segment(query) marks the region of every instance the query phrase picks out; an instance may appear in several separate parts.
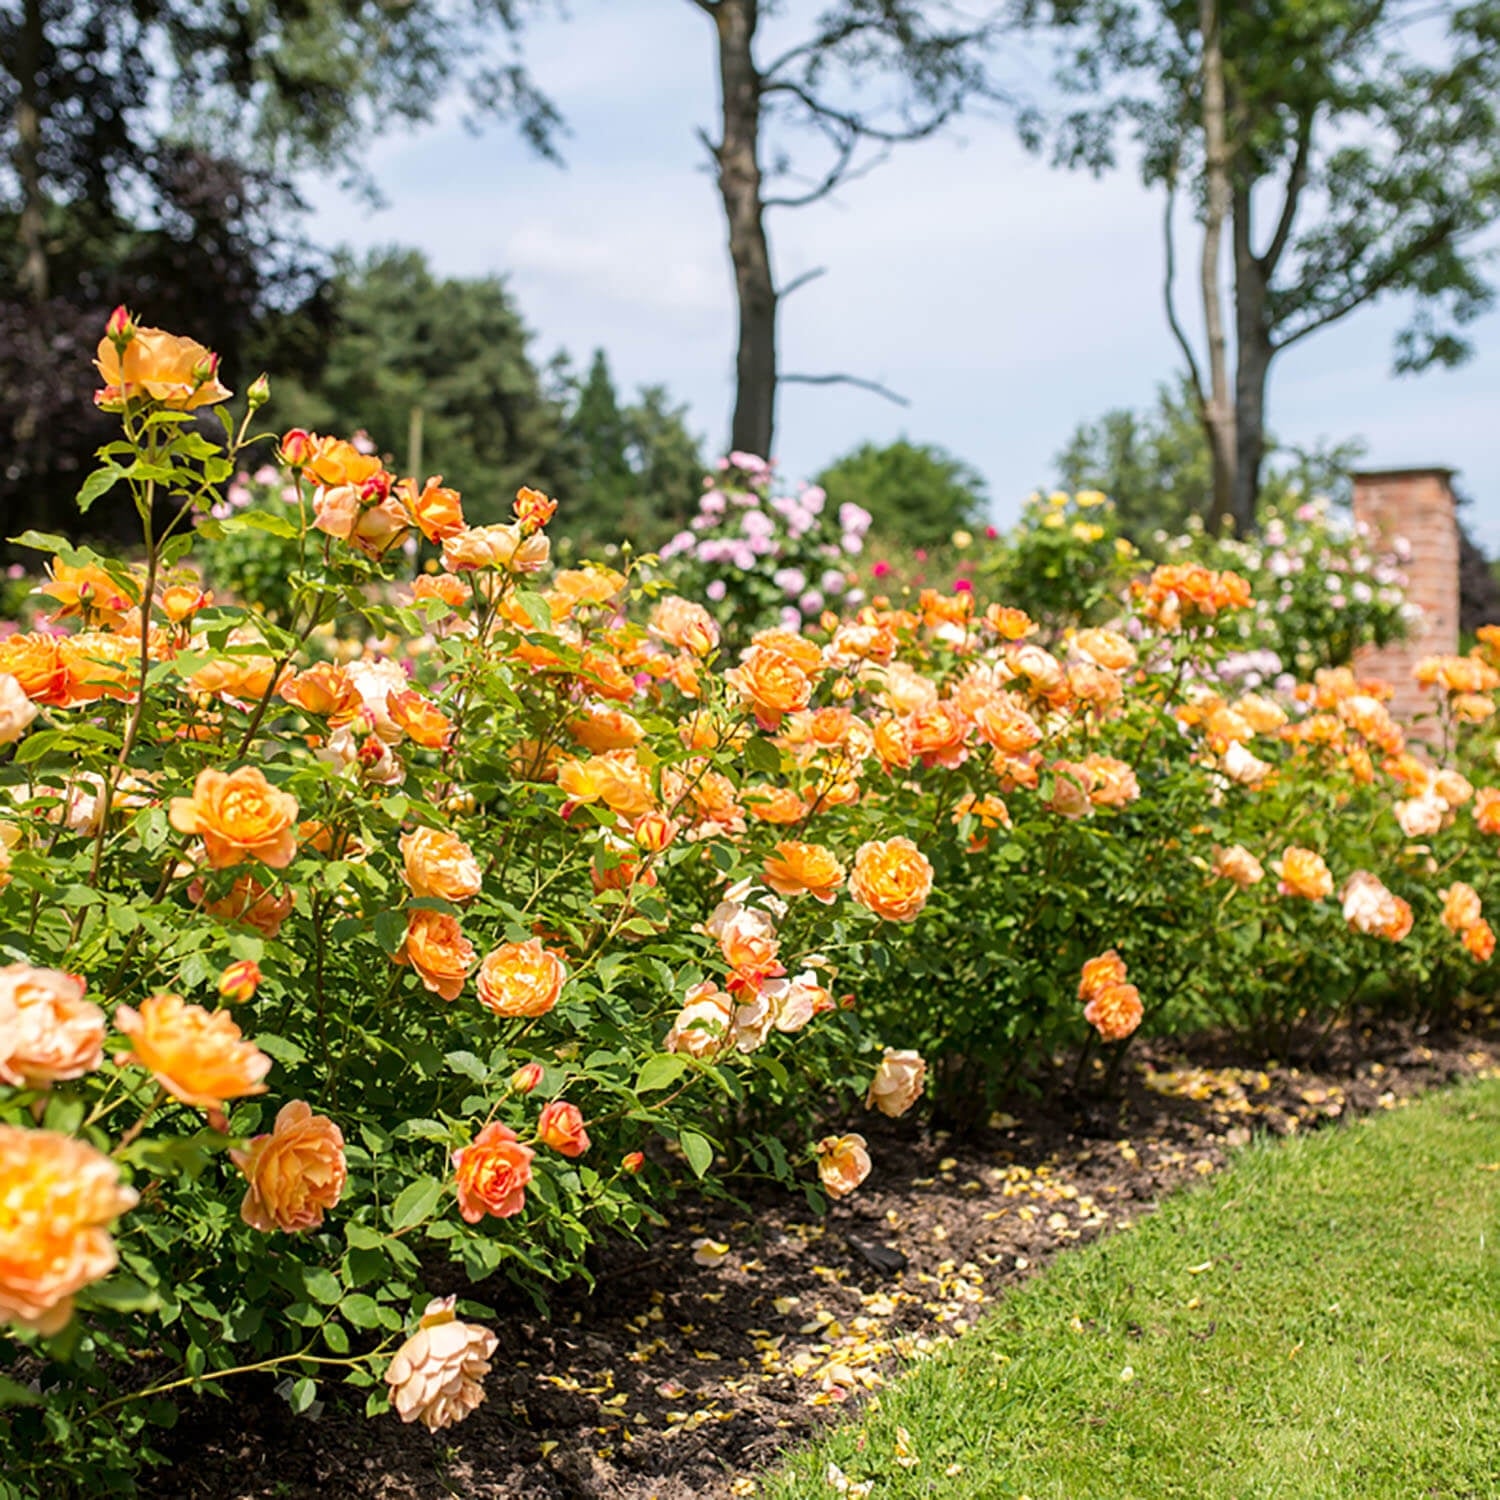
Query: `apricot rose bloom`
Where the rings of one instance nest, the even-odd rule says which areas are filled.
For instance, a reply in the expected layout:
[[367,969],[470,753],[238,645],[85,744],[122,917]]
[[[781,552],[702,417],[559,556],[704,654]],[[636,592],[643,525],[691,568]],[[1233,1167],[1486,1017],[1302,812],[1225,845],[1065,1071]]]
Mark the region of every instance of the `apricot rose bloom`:
[[1496,944],[1495,935],[1489,923],[1483,918],[1469,927],[1463,936],[1463,943],[1465,948],[1474,959],[1481,963],[1487,963],[1493,955]]
[[1366,935],[1380,936],[1394,942],[1404,940],[1413,925],[1413,913],[1409,904],[1389,891],[1376,875],[1368,871],[1355,870],[1346,881],[1341,897],[1343,915],[1350,929]]
[[830,1135],[817,1143],[818,1171],[822,1184],[831,1197],[842,1198],[854,1192],[868,1175],[871,1169],[871,1161],[866,1148],[866,1139],[857,1132],[836,1137]]
[[39,712],[37,706],[27,694],[16,677],[8,673],[0,672],[0,745],[12,744],[22,737]]
[[1110,949],[1104,953],[1087,961],[1084,965],[1078,990],[1078,999],[1086,1001],[1093,999],[1111,986],[1123,984],[1127,977],[1126,965],[1116,950]]
[[538,1120],[537,1138],[543,1144],[569,1158],[577,1158],[587,1151],[591,1143],[584,1125],[583,1116],[577,1106],[563,1100],[553,1100],[543,1107]]
[[1272,861],[1272,869],[1278,875],[1278,891],[1282,896],[1293,895],[1312,900],[1322,900],[1333,891],[1333,878],[1328,866],[1316,852],[1299,846],[1288,846],[1280,860]]
[[752,710],[759,725],[764,729],[776,729],[785,715],[805,709],[810,699],[813,682],[791,654],[769,646],[753,645],[744,653],[740,665],[724,673],[724,680],[744,704]]
[[544,948],[540,938],[532,938],[523,943],[507,943],[487,954],[479,969],[476,987],[480,1002],[499,1016],[532,1018],[544,1015],[556,1005],[567,977],[567,967],[556,954]]
[[422,827],[401,836],[399,844],[404,860],[404,877],[414,896],[442,899],[457,904],[472,899],[482,889],[482,873],[478,862],[469,846],[452,834],[429,827]]
[[84,980],[57,970],[35,968],[24,963],[0,967],[0,1080],[37,1089],[85,1075],[101,1066],[107,1025],[103,1010],[84,999]]
[[278,1229],[291,1234],[320,1228],[326,1211],[337,1204],[345,1187],[346,1171],[343,1136],[338,1126],[327,1117],[315,1114],[306,1102],[294,1099],[278,1111],[272,1132],[254,1137],[245,1150],[233,1150],[228,1154],[250,1184],[241,1206],[241,1218],[254,1229],[268,1233]]
[[1500,788],[1485,787],[1479,790],[1475,795],[1473,814],[1480,832],[1487,834],[1500,834]]
[[169,1094],[186,1105],[221,1111],[228,1100],[266,1092],[265,1078],[273,1062],[244,1036],[227,1011],[208,1011],[173,994],[157,994],[143,1001],[139,1010],[123,1005],[115,1009],[114,1024],[130,1041],[130,1051],[117,1054],[116,1063],[135,1061],[146,1067]]
[[233,393],[218,380],[219,357],[197,341],[154,328],[136,327],[121,351],[108,335],[99,342],[95,363],[104,386],[95,393],[95,403],[104,410],[119,411],[131,398],[148,397],[173,410],[192,410],[227,400]]
[[1110,1043],[1122,1041],[1136,1030],[1143,1018],[1143,1008],[1137,987],[1128,983],[1114,983],[1099,990],[1084,1008],[1084,1019],[1095,1028],[1103,1042]]
[[823,904],[832,904],[844,882],[845,871],[832,851],[820,845],[793,841],[780,841],[776,846],[774,853],[766,858],[763,868],[766,881],[772,890],[784,897],[806,892]]
[[73,1294],[110,1273],[118,1257],[107,1226],[137,1203],[137,1193],[120,1182],[117,1163],[86,1143],[53,1131],[0,1124],[0,1317],[43,1335],[57,1334],[71,1320]]
[[893,1118],[903,1114],[913,1106],[923,1091],[927,1068],[925,1060],[915,1051],[886,1049],[869,1088],[866,1104]]
[[429,1301],[416,1333],[394,1354],[385,1376],[393,1407],[405,1424],[419,1420],[433,1433],[468,1416],[484,1399],[483,1381],[498,1341],[489,1330],[459,1321],[454,1314],[455,1296]]
[[1461,935],[1482,919],[1482,907],[1480,898],[1476,890],[1465,882],[1458,881],[1438,893],[1444,902],[1441,919],[1444,926],[1457,935]]
[[904,836],[888,840],[867,842],[857,850],[849,889],[856,901],[883,919],[898,922],[911,922],[920,914],[931,891],[933,880],[933,866],[911,840]]
[[450,914],[419,907],[409,913],[407,931],[393,961],[414,967],[425,988],[450,1002],[458,997],[477,958],[476,952],[463,934],[458,920]]
[[294,797],[271,786],[259,768],[246,766],[227,774],[209,766],[199,772],[191,798],[172,798],[169,813],[172,826],[181,833],[202,835],[209,865],[216,869],[231,867],[255,858],[278,870],[290,864],[296,853],[298,805]]
[[1260,882],[1264,877],[1264,869],[1259,860],[1251,852],[1239,844],[1215,849],[1212,867],[1213,875],[1229,879],[1243,889]]
[[720,638],[719,626],[703,605],[677,596],[668,596],[660,601],[653,610],[648,630],[651,635],[680,650],[685,650],[698,657],[705,657],[718,646]]
[[663,1041],[663,1051],[683,1053],[696,1058],[711,1056],[724,1046],[730,1034],[735,1008],[732,999],[710,980],[697,983],[687,991],[682,1008]]
[[520,1213],[525,1205],[525,1189],[531,1178],[531,1162],[535,1154],[532,1148],[520,1142],[515,1132],[500,1122],[494,1121],[485,1126],[471,1144],[455,1152],[456,1188],[461,1216],[470,1224],[479,1223],[487,1214],[499,1218],[508,1218]]

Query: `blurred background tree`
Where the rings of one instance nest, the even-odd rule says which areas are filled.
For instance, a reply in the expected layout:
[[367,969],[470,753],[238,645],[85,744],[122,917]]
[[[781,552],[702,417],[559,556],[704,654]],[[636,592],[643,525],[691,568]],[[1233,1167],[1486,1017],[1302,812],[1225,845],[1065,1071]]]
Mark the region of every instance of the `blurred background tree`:
[[977,470],[935,444],[914,444],[904,437],[883,447],[867,442],[837,460],[818,475],[815,481],[826,491],[830,505],[857,504],[871,513],[871,533],[885,542],[925,547],[943,544],[957,531],[984,522],[988,507],[987,485]]

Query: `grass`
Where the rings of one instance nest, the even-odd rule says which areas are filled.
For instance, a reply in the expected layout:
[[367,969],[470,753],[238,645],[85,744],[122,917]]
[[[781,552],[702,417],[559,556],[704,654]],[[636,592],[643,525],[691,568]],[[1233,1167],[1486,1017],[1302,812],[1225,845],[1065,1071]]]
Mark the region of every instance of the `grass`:
[[1500,1082],[1489,1081],[1435,1094],[1410,1108],[1301,1139],[1251,1146],[1215,1181],[1175,1197],[1136,1228],[1061,1257],[1049,1271],[1012,1295],[975,1331],[883,1393],[859,1424],[839,1428],[760,1485],[765,1500],[830,1499],[840,1487],[829,1463],[877,1500],[948,1496],[971,1500],[1397,1500],[1500,1496],[1500,1169]]

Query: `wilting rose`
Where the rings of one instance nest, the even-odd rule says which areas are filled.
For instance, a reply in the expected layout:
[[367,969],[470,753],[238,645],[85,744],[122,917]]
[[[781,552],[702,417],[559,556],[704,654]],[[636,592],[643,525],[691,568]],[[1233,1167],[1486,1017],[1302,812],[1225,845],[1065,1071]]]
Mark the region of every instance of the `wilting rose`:
[[1068,820],[1075,820],[1085,817],[1091,812],[1093,805],[1090,795],[1096,783],[1096,778],[1090,769],[1081,764],[1060,760],[1052,764],[1048,769],[1052,778],[1052,792],[1045,804],[1048,810]]
[[0,745],[15,743],[22,737],[38,713],[37,705],[26,693],[17,678],[8,673],[0,672]]
[[868,1175],[871,1169],[871,1161],[867,1151],[865,1138],[856,1132],[840,1136],[828,1136],[818,1142],[817,1148],[819,1176],[826,1191],[834,1198],[842,1198],[854,1192]]
[[407,930],[394,962],[413,966],[426,989],[449,1001],[456,999],[477,959],[475,950],[465,937],[457,919],[450,914],[419,907],[409,913]]
[[497,1344],[496,1336],[487,1329],[457,1320],[453,1310],[456,1298],[450,1297],[430,1301],[415,1334],[398,1349],[386,1371],[392,1406],[405,1424],[419,1420],[433,1433],[462,1420],[484,1400],[483,1380]]
[[772,999],[765,991],[753,992],[734,1008],[731,1029],[731,1039],[740,1052],[748,1054],[757,1050],[768,1038],[774,1025],[775,1009]]
[[272,787],[258,767],[243,767],[229,774],[209,767],[199,772],[191,798],[172,798],[169,811],[171,825],[181,833],[202,835],[209,864],[215,869],[230,867],[255,858],[274,868],[285,868],[296,855],[296,825],[298,806],[295,798]]
[[1126,965],[1116,950],[1110,949],[1104,953],[1087,961],[1083,967],[1078,992],[1079,999],[1087,1001],[1102,993],[1107,988],[1124,983],[1127,977]]
[[1215,849],[1212,870],[1216,876],[1229,879],[1244,889],[1264,879],[1264,869],[1260,862],[1251,852],[1239,844]]
[[793,841],[781,841],[776,846],[774,853],[766,858],[763,868],[767,884],[780,895],[790,896],[806,892],[823,904],[832,904],[845,879],[844,869],[832,851],[820,845]]
[[1476,890],[1465,882],[1458,881],[1438,893],[1444,902],[1441,920],[1451,932],[1461,935],[1483,918],[1481,899]]
[[184,1104],[222,1111],[228,1100],[265,1092],[264,1080],[273,1062],[245,1037],[226,1011],[207,1011],[173,994],[157,994],[143,1001],[138,1011],[124,1004],[115,1010],[114,1025],[130,1041],[130,1051],[116,1055],[116,1063],[136,1061],[148,1069],[167,1092]]
[[1122,1041],[1137,1029],[1143,1016],[1143,1008],[1137,987],[1127,983],[1110,984],[1098,991],[1084,1008],[1084,1019],[1095,1028],[1103,1042],[1110,1043]]
[[719,627],[704,605],[675,596],[669,596],[656,603],[648,628],[651,635],[680,650],[685,650],[698,657],[705,657],[718,646],[720,639]]
[[699,1059],[718,1052],[730,1035],[734,1009],[732,1000],[711,981],[703,981],[688,990],[682,1008],[662,1044],[665,1051],[686,1054]]
[[515,1133],[502,1123],[495,1121],[485,1126],[471,1144],[455,1152],[456,1186],[461,1215],[469,1224],[478,1223],[487,1215],[507,1219],[521,1212],[525,1205],[525,1189],[531,1178],[531,1163],[535,1154],[532,1148],[521,1143]]
[[787,1034],[794,1033],[810,1022],[815,1015],[832,1008],[834,1003],[832,996],[819,982],[814,971],[809,969],[790,979],[771,979],[763,985],[762,992],[772,1003],[775,1009],[774,1024],[777,1030]]
[[326,1211],[337,1205],[344,1188],[346,1176],[343,1135],[329,1118],[314,1114],[307,1102],[296,1100],[287,1103],[277,1114],[272,1132],[254,1137],[246,1148],[228,1153],[250,1184],[240,1210],[245,1223],[260,1231],[304,1232],[321,1226]]
[[481,1003],[500,1016],[533,1018],[549,1012],[558,1001],[567,976],[566,966],[556,954],[545,948],[538,937],[522,943],[507,943],[487,954],[480,967],[476,988]]
[[927,1069],[926,1061],[915,1051],[886,1049],[869,1088],[866,1104],[893,1118],[902,1115],[913,1106],[923,1091]]
[[460,904],[478,895],[482,887],[482,873],[478,862],[469,846],[454,835],[435,828],[423,827],[401,836],[399,843],[404,861],[404,877],[414,896],[440,899]]
[[107,1226],[137,1203],[137,1193],[120,1183],[118,1164],[88,1144],[55,1131],[0,1125],[0,1292],[0,1318],[45,1335],[58,1334],[70,1320],[75,1292],[109,1274],[118,1261]]
[[867,842],[857,850],[849,889],[855,900],[883,919],[898,922],[911,922],[920,914],[931,891],[933,879],[933,866],[909,838],[899,837],[888,840]]
[[1280,860],[1272,861],[1272,868],[1279,878],[1278,891],[1283,896],[1293,895],[1312,900],[1322,900],[1333,891],[1333,878],[1328,866],[1316,852],[1297,846],[1288,846]]
[[199,342],[154,328],[137,326],[122,351],[108,335],[98,343],[95,363],[104,386],[95,392],[95,404],[108,411],[121,411],[128,400],[147,397],[173,410],[192,410],[227,400],[233,393],[218,380],[219,358]]
[[1409,904],[1389,891],[1371,871],[1357,870],[1348,877],[1341,895],[1343,916],[1351,931],[1385,938],[1391,941],[1401,941],[1410,931],[1414,916]]
[[563,1100],[553,1100],[543,1107],[538,1120],[537,1138],[543,1144],[569,1158],[577,1158],[587,1151],[591,1143],[584,1125],[583,1117],[577,1106]]
[[0,1019],[0,1079],[39,1090],[57,1082],[79,1078],[101,1066],[107,1025],[103,1010],[85,999],[84,980],[57,970],[15,964],[0,968],[0,1018],[9,1017],[9,1025]]

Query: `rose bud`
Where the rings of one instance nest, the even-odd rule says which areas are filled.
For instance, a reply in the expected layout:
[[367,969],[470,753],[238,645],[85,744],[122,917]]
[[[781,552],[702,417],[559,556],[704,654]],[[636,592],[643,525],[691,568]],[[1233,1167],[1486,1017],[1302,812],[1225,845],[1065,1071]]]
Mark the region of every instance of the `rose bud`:
[[677,830],[677,824],[663,813],[649,812],[640,817],[634,826],[633,833],[634,840],[638,847],[649,853],[660,853],[674,842]]
[[250,409],[254,410],[265,404],[270,398],[270,386],[267,374],[263,373],[249,385],[246,393]]
[[305,429],[295,428],[288,431],[282,438],[279,453],[282,462],[292,469],[299,469],[306,465],[313,455],[314,445],[312,437]]
[[581,1112],[575,1105],[555,1099],[544,1107],[538,1120],[537,1137],[541,1143],[570,1158],[579,1157],[587,1151],[591,1143],[586,1130]]
[[529,1095],[540,1083],[543,1076],[543,1068],[539,1063],[531,1062],[517,1069],[511,1077],[510,1086],[512,1092]]
[[621,1165],[623,1171],[632,1175],[640,1173],[643,1169],[645,1162],[644,1154],[638,1150],[626,1155],[623,1159]]
[[256,992],[262,979],[262,972],[254,960],[242,960],[229,965],[221,975],[218,988],[221,997],[228,1003],[242,1003],[251,999]]
[[131,315],[125,305],[121,304],[114,309],[106,322],[106,336],[119,347],[126,345],[135,337],[136,326]]

